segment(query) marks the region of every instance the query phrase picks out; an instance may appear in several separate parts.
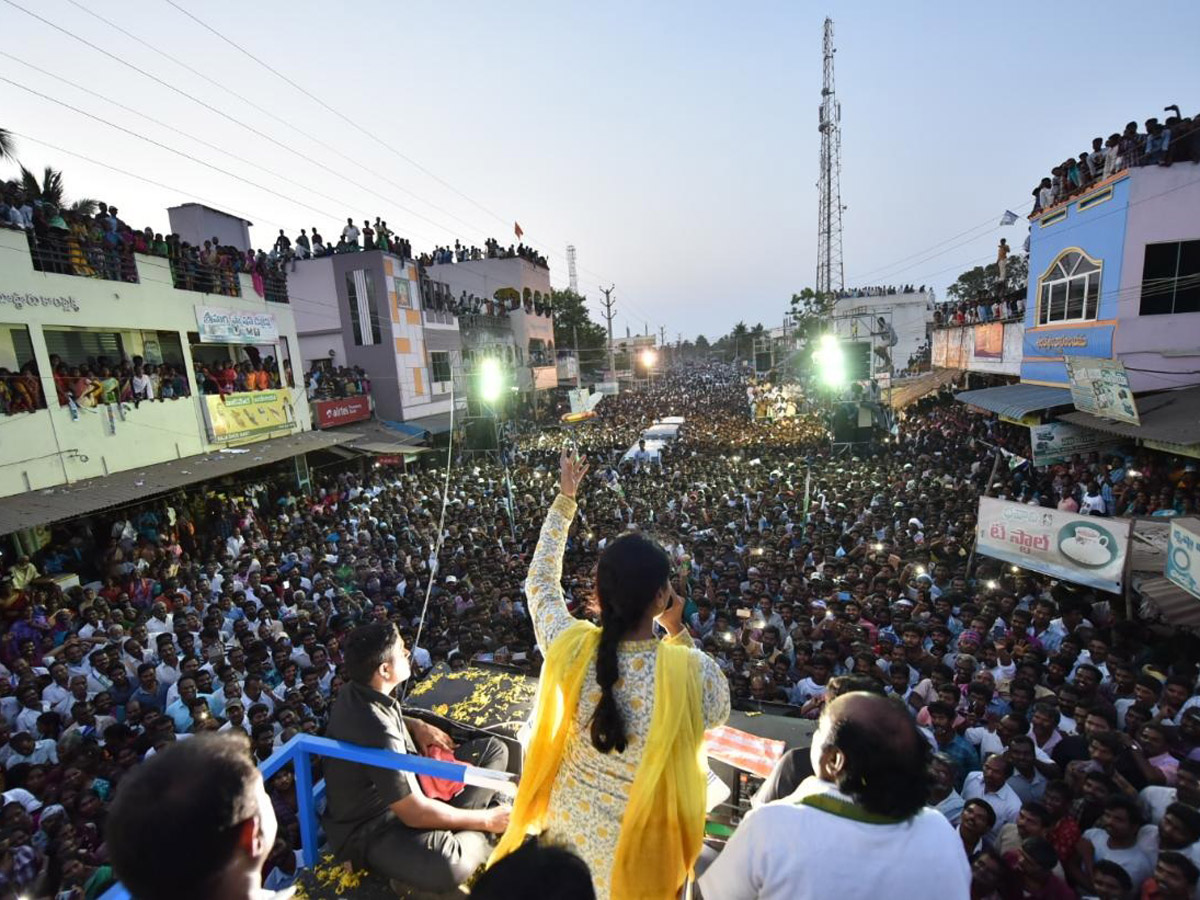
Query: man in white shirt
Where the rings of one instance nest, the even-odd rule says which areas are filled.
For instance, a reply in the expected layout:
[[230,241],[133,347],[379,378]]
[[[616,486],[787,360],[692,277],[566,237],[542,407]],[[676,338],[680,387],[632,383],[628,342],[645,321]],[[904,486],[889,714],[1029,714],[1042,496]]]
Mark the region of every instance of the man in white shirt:
[[1012,773],[1012,766],[1005,757],[999,754],[993,754],[984,761],[982,771],[969,773],[965,778],[962,794],[965,800],[980,798],[986,801],[997,815],[991,831],[993,839],[997,837],[1000,829],[1005,825],[1016,820],[1022,804],[1021,798],[1007,782]]
[[699,880],[700,895],[711,900],[824,900],[831,897],[903,896],[908,897],[968,897],[970,892],[970,867],[954,829],[940,813],[924,805],[928,791],[928,748],[907,711],[893,699],[852,691],[827,705],[812,743],[812,766],[817,775],[806,779],[790,797],[756,808],[745,818],[722,853]]

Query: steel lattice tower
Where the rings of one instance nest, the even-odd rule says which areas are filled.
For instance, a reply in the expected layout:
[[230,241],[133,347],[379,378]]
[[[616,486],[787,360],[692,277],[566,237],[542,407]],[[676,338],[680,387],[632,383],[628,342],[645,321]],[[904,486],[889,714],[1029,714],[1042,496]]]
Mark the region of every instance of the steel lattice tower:
[[827,17],[824,22],[823,63],[823,84],[819,109],[820,155],[818,242],[816,292],[823,296],[844,289],[844,272],[842,256],[842,206],[840,196],[840,105],[835,94],[834,63],[834,39],[833,20]]
[[569,283],[569,288],[572,293],[578,294],[578,281],[576,267],[576,248],[572,245],[568,244],[566,248],[566,255],[568,267]]

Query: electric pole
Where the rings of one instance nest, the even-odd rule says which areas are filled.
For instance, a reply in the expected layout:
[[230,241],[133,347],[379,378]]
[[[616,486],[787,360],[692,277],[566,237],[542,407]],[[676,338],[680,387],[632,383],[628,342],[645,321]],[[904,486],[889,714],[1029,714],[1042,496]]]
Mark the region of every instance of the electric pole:
[[[667,350],[665,338],[665,326],[660,325],[659,330],[659,345],[660,351],[665,355]],[[664,358],[664,364],[666,361]]]
[[605,297],[602,303],[604,307],[604,314],[607,324],[608,341],[607,356],[609,378],[615,377],[615,367],[613,345],[613,324],[615,302],[611,296],[615,288],[615,284],[606,289],[600,288]]
[[576,363],[576,386],[577,390],[581,388],[581,366],[580,351],[578,343],[577,325],[572,325],[572,333]]

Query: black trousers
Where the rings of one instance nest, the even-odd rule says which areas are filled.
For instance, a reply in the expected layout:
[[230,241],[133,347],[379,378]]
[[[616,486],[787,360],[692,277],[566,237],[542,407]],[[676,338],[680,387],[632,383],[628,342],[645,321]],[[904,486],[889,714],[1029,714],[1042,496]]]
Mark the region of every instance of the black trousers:
[[[407,827],[389,811],[389,822],[383,827],[375,830],[365,848],[366,865],[372,871],[422,891],[437,893],[449,892],[467,880],[490,856],[491,846],[485,833],[472,831],[453,832],[444,830],[424,831]],[[504,743],[495,738],[484,738],[464,743],[455,752],[456,759],[479,767],[499,771],[507,769],[508,751]],[[463,809],[482,809],[487,807],[495,795],[493,790],[469,785],[448,804]]]

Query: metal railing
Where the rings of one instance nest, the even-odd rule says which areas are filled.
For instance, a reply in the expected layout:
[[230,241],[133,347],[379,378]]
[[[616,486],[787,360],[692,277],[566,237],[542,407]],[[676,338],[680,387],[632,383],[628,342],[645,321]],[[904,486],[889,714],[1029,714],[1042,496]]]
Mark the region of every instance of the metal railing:
[[40,238],[31,230],[26,232],[29,244],[31,260],[34,270],[46,273],[137,283],[139,276],[132,249],[125,245],[82,239],[75,235],[53,230],[46,237]]
[[[300,828],[302,857],[305,868],[312,868],[318,861],[318,832],[317,809],[325,793],[325,780],[313,784],[312,756],[331,758],[374,767],[405,771],[453,782],[483,787],[511,796],[516,794],[516,778],[511,773],[486,769],[459,762],[442,761],[419,756],[366,747],[307,734],[300,734],[294,737],[258,766],[264,782],[291,763],[298,803],[297,814]],[[118,883],[101,896],[101,900],[132,900],[130,893]]]
[[217,294],[233,297],[241,296],[240,280],[237,273],[233,268],[207,264],[187,257],[171,259],[170,264],[173,284],[175,289]]

